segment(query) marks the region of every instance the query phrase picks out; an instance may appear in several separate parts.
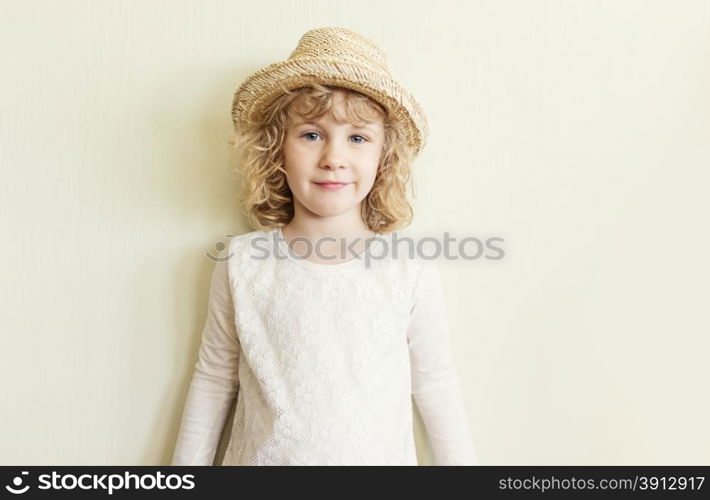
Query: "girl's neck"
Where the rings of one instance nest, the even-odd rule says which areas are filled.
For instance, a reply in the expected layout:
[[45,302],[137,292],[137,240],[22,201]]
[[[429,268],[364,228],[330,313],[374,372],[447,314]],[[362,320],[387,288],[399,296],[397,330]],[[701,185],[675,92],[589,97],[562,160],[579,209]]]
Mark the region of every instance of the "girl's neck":
[[369,229],[360,216],[354,217],[350,214],[343,214],[342,216],[326,218],[322,217],[312,217],[300,216],[296,214],[291,221],[282,228],[283,235],[288,239],[299,237],[304,237],[313,240],[321,238],[351,239],[356,238],[370,238],[376,236],[375,232]]
[[[335,264],[353,257],[347,253],[343,254],[343,249],[347,247],[351,251],[361,254],[378,234],[370,229],[363,223],[359,225],[353,224],[345,226],[341,223],[335,224],[330,221],[317,224],[305,223],[295,218],[280,229],[287,243],[296,254],[303,255],[317,247],[320,255],[310,255],[309,260],[320,263]],[[304,238],[309,240],[311,245],[306,245],[301,239]]]

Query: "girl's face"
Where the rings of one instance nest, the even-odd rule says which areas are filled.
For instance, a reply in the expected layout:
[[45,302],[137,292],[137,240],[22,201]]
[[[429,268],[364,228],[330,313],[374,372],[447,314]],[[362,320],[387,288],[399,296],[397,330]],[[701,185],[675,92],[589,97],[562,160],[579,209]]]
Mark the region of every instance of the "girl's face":
[[[296,213],[304,209],[318,216],[327,217],[339,216],[355,210],[359,219],[361,203],[373,186],[384,143],[384,125],[381,119],[361,127],[348,123],[337,123],[329,113],[308,123],[297,112],[293,112],[294,118],[288,128],[283,144],[284,168],[287,173],[287,181],[293,195]],[[334,106],[343,106],[343,91],[335,91]],[[337,182],[345,184],[335,188],[319,184],[326,182]]]

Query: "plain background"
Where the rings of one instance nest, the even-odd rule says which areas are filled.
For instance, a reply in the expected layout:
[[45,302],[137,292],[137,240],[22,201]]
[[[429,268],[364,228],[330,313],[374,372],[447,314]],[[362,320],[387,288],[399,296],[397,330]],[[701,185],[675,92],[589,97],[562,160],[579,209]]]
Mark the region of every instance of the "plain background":
[[[220,244],[251,229],[237,213],[229,143],[231,99],[242,79],[262,67],[286,58],[304,32],[319,26],[345,26],[368,36],[388,53],[392,72],[410,89],[428,113],[432,135],[416,166],[417,203],[412,235],[503,237],[503,260],[440,261],[446,287],[452,346],[460,372],[478,455],[482,464],[710,464],[709,333],[708,305],[710,116],[710,2],[704,1],[270,1],[6,1],[1,2],[0,157],[0,215],[3,227],[0,333],[0,462],[4,464],[167,464],[170,460],[205,317],[209,281]],[[416,436],[422,465],[432,463],[420,418],[416,415]]]

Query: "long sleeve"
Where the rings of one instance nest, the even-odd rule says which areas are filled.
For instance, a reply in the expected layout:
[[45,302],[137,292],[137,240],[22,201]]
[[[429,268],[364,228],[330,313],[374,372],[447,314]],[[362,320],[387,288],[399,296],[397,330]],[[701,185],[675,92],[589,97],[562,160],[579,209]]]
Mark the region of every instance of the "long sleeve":
[[450,346],[444,291],[439,270],[434,261],[423,261],[423,266],[415,288],[414,301],[408,333],[408,338],[411,366],[412,393],[431,443],[436,465],[479,465],[474,448],[460,382],[456,369]]
[[223,427],[239,388],[238,371],[240,347],[234,323],[234,309],[228,275],[228,260],[217,262],[211,279],[207,317],[202,334],[198,357],[184,407],[181,424],[171,465],[212,465]]

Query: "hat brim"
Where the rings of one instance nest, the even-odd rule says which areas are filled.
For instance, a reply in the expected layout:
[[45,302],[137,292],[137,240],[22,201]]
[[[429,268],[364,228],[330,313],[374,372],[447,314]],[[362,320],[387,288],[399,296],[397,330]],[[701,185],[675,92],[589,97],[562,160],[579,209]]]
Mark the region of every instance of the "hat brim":
[[391,120],[401,121],[405,124],[407,142],[418,153],[423,149],[428,133],[428,126],[425,114],[416,100],[402,85],[389,74],[372,67],[366,67],[354,62],[320,58],[316,59],[300,58],[274,63],[250,75],[241,85],[235,93],[232,106],[232,118],[235,127],[239,130],[258,120],[263,109],[286,90],[290,90],[314,83],[333,85],[351,89],[367,95],[382,105],[387,111]]

